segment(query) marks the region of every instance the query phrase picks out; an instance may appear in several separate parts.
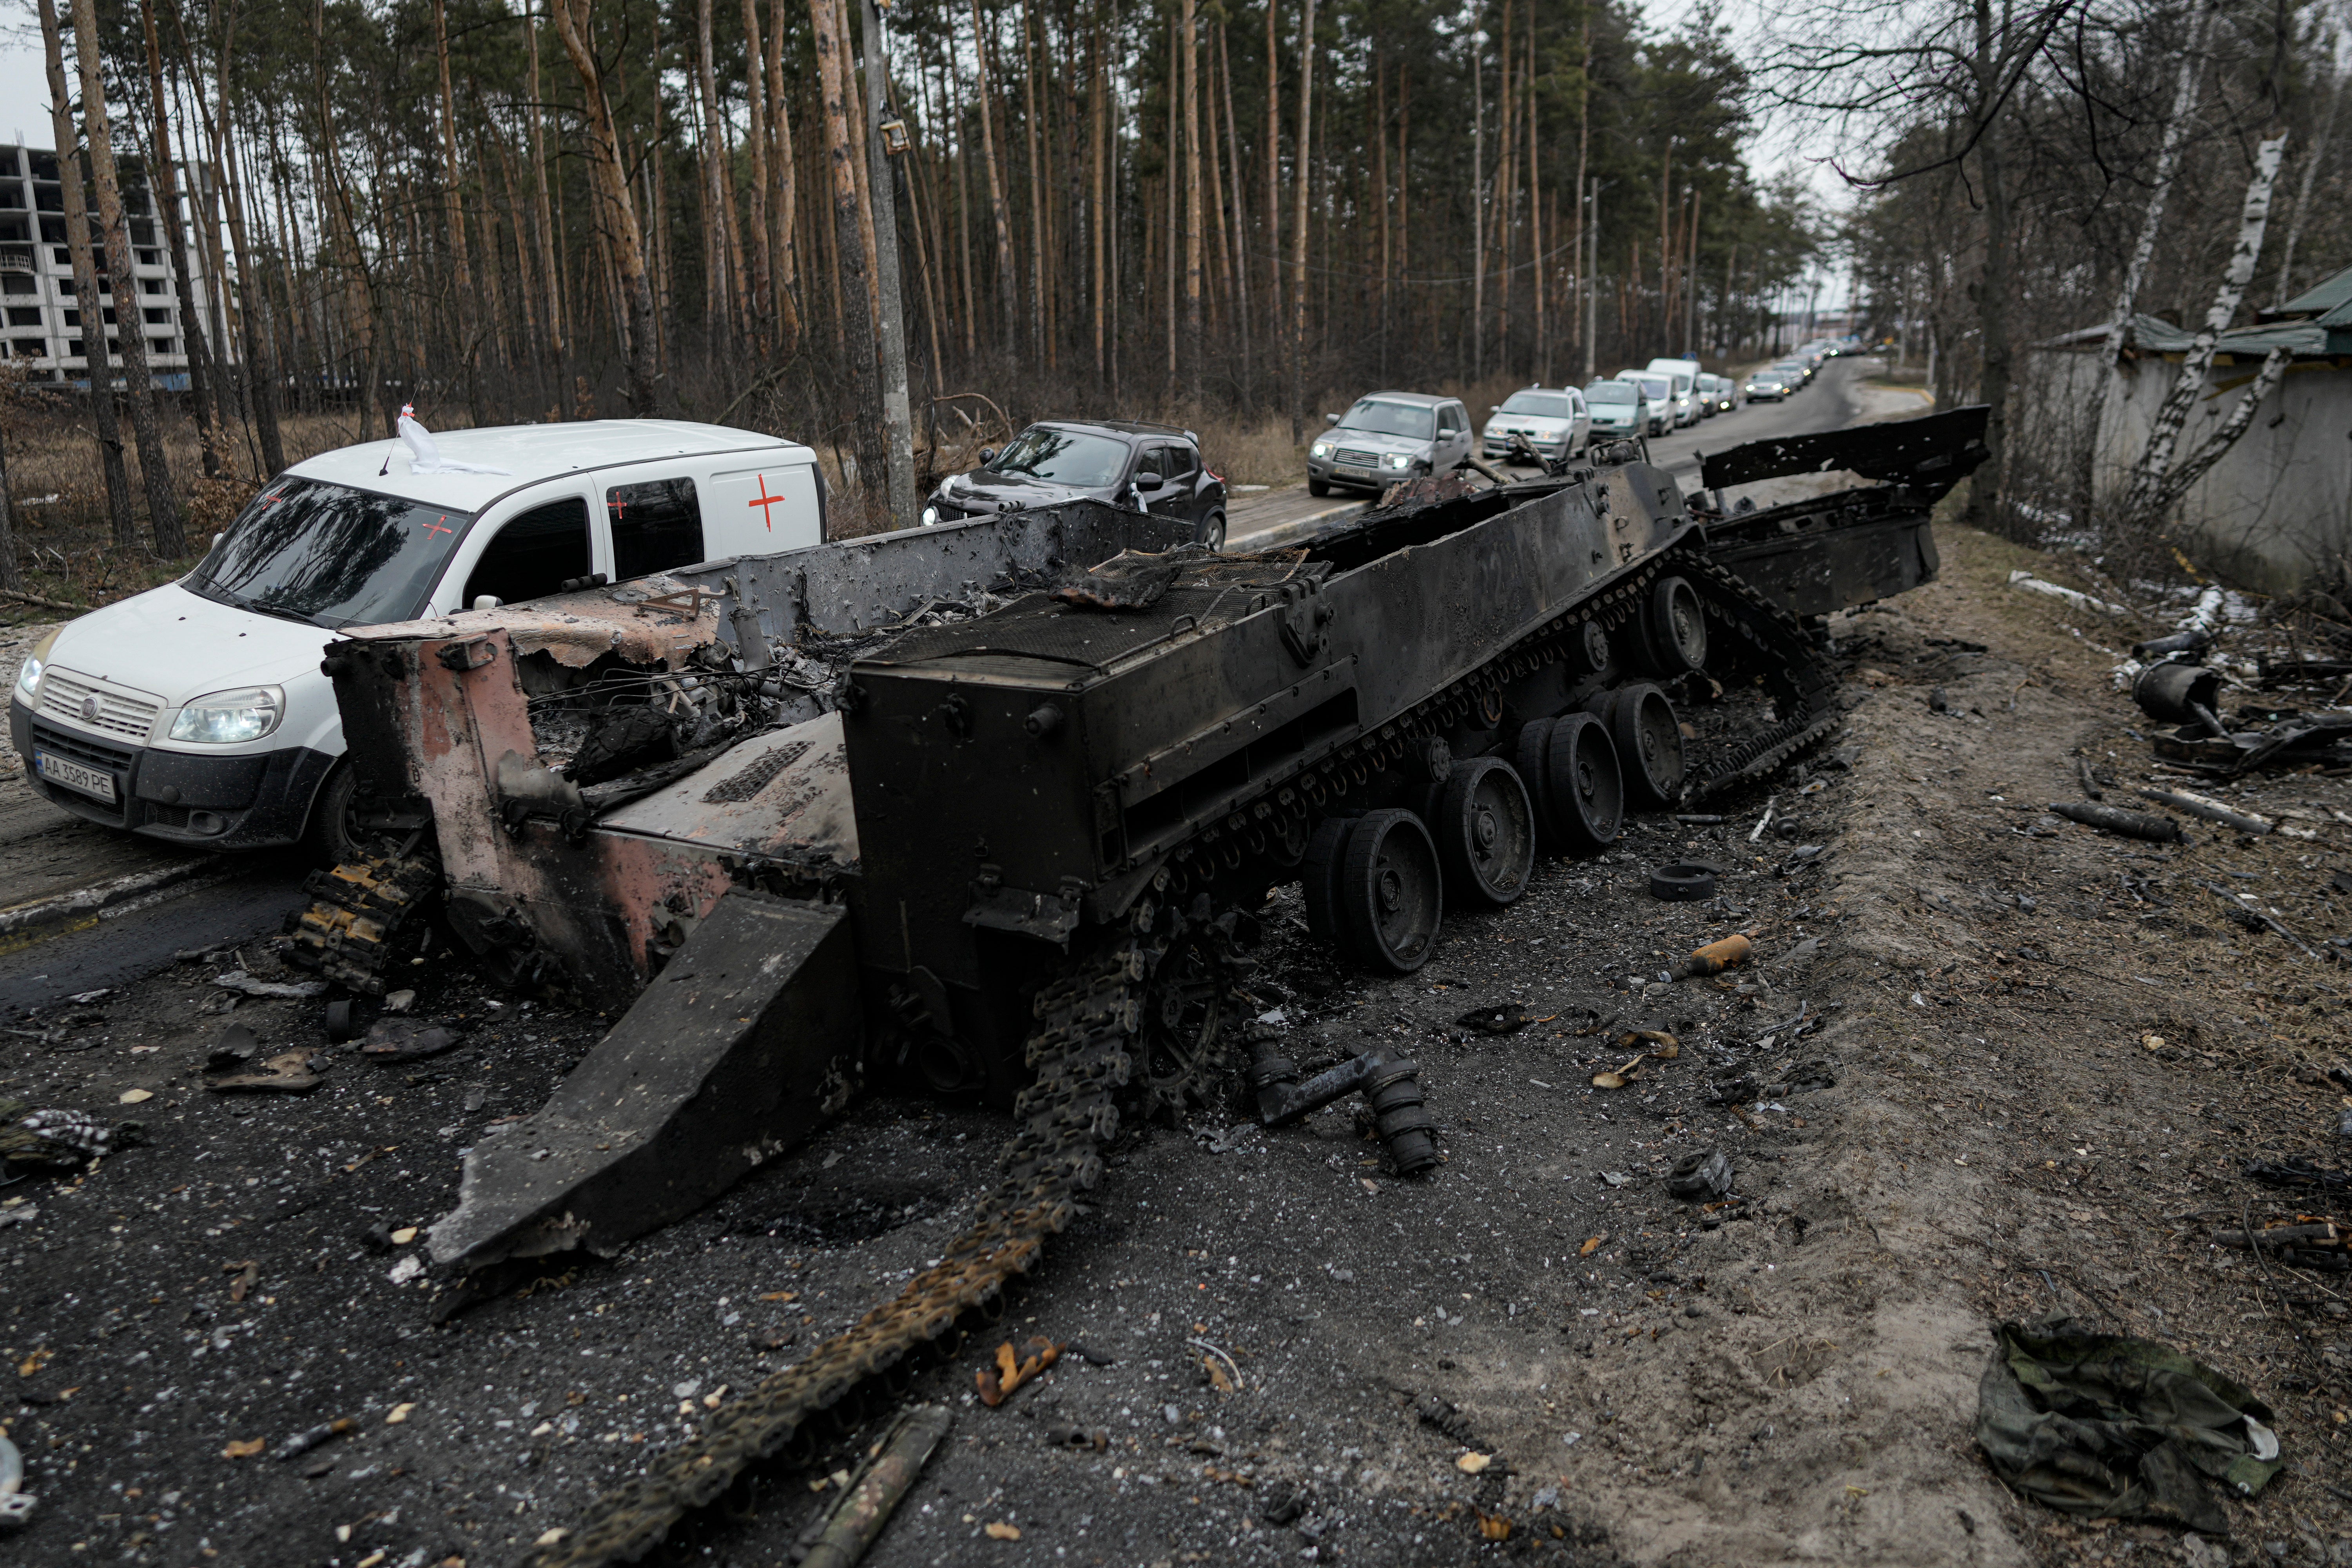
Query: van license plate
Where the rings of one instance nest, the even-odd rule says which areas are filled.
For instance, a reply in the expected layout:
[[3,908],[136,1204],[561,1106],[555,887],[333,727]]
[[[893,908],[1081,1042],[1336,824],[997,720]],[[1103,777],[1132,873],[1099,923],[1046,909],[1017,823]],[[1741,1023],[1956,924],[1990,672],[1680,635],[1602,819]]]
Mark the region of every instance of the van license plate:
[[1375,477],[1373,469],[1346,464],[1336,465],[1336,472],[1341,476],[1359,479],[1370,479]]
[[117,800],[116,782],[110,773],[66,760],[43,752],[36,752],[37,766],[42,776],[66,787],[111,804]]

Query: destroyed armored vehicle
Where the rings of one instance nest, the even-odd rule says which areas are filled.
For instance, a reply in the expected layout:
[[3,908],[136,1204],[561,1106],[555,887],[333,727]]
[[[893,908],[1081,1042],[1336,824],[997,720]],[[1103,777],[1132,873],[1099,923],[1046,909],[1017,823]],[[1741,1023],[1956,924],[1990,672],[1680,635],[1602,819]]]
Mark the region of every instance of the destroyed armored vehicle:
[[[1427,960],[1450,906],[1509,904],[1526,890],[1540,854],[1590,854],[1615,838],[1626,810],[1690,803],[1773,768],[1835,727],[1832,680],[1810,620],[1933,577],[1927,508],[1981,458],[1981,410],[1956,415],[1709,461],[1709,489],[1688,498],[1631,442],[1523,484],[1481,488],[1455,474],[1413,481],[1284,550],[1228,556],[1181,544],[1167,520],[1087,502],[669,573],[529,605],[355,632],[328,656],[353,756],[388,825],[382,853],[317,878],[298,958],[366,994],[443,931],[505,977],[625,1012],[542,1110],[468,1153],[459,1205],[430,1234],[436,1261],[471,1269],[579,1247],[604,1254],[693,1208],[835,1114],[865,1085],[922,1089],[1009,1107],[1015,1130],[974,1225],[894,1300],[754,1392],[532,1562],[633,1560],[672,1521],[865,1382],[945,1342],[1066,1224],[1125,1116],[1181,1113],[1246,1082],[1270,1123],[1359,1090],[1399,1172],[1435,1161],[1413,1064],[1373,1052],[1308,1081],[1245,1026],[1256,917],[1271,888],[1300,883],[1311,928],[1359,965],[1409,973]],[[1880,483],[1790,508],[1728,509],[1719,488],[1835,460]],[[1760,687],[1760,718],[1695,755],[1676,700]]]

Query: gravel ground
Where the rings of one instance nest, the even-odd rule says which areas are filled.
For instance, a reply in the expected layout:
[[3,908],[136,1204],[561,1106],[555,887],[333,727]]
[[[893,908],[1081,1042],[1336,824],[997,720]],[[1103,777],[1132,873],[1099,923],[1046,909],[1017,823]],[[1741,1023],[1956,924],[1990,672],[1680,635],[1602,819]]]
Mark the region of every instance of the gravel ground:
[[[1644,818],[1601,860],[1549,865],[1517,907],[1451,918],[1441,952],[1411,981],[1338,975],[1282,900],[1262,994],[1305,1066],[1386,1044],[1420,1060],[1447,1160],[1433,1178],[1392,1180],[1347,1105],[1273,1134],[1231,1112],[1123,1140],[1092,1203],[990,1331],[910,1394],[950,1405],[954,1428],[869,1560],[876,1564],[1552,1561],[1565,1563],[2346,1563],[2346,1321],[2326,1279],[2264,1276],[2206,1240],[2212,1217],[2278,1201],[2236,1174],[2250,1152],[2326,1152],[2335,1095],[2296,1076],[2342,1055],[2341,983],[2284,944],[2216,920],[2205,879],[2255,885],[2309,941],[2338,931],[2340,837],[2157,849],[2042,823],[2040,803],[2071,796],[2078,746],[2129,781],[2147,760],[2087,634],[1998,584],[2021,553],[1946,529],[1947,582],[1840,622],[1849,730],[1703,828]],[[436,1325],[451,1297],[409,1234],[454,1205],[460,1152],[534,1106],[603,1032],[603,1019],[494,999],[464,973],[419,970],[417,1012],[463,1025],[461,1047],[428,1062],[381,1068],[324,1044],[318,1002],[225,1002],[215,973],[281,974],[262,943],[12,1022],[62,1042],[0,1035],[0,1096],[142,1120],[149,1140],[82,1174],[26,1181],[0,1195],[1,1334],[17,1403],[0,1409],[40,1500],[22,1560],[403,1567],[507,1562],[725,1402],[882,1300],[953,1236],[1007,1128],[990,1112],[877,1098],[695,1215],[605,1263],[569,1264]],[[2267,1397],[2295,1467],[2212,1549],[2154,1527],[2079,1524],[2008,1496],[1971,1447],[1976,1387],[1995,1322],[2053,1306],[2191,1348]],[[675,1539],[673,1562],[777,1564],[879,1423],[847,1433],[806,1468],[772,1467]],[[194,1074],[231,1023],[276,1050],[316,1050],[324,1084],[306,1098],[207,1094]],[[970,1393],[999,1342],[1065,1343],[1060,1363],[994,1410]],[[1758,962],[1715,980],[1635,986],[1677,955],[1734,929],[1755,933]],[[1712,1146],[1729,1154],[1742,1202],[1709,1212],[1664,1192],[1674,1159]],[[1646,868],[1693,854],[1725,868],[1719,905],[1657,903]],[[2247,794],[2263,808],[2352,809],[2342,781],[2292,774]],[[1680,1052],[1612,1091],[1590,1081],[1633,1055],[1616,1037],[1636,1026],[1671,1031]],[[1760,1090],[1741,1112],[1707,1103],[1716,1079],[1748,1075]],[[1511,1007],[1538,1021],[1494,1037],[1459,1020]],[[355,1428],[282,1460],[289,1437],[341,1417]],[[1744,719],[1738,699],[1685,714],[1703,731]]]

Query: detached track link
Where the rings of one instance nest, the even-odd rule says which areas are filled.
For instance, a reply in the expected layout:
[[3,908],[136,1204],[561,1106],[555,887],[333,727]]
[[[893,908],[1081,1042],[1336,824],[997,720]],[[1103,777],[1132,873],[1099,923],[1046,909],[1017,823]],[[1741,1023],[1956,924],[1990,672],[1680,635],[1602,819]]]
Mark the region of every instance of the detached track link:
[[1157,939],[1129,934],[1106,953],[1077,961],[1064,977],[1039,993],[1034,1009],[1040,1026],[1027,1044],[1027,1058],[1038,1076],[1015,1104],[1023,1123],[1002,1157],[1002,1177],[980,1201],[974,1225],[948,1247],[940,1262],[912,1279],[896,1297],[713,1415],[700,1438],[658,1457],[646,1472],[597,1499],[561,1542],[533,1549],[520,1560],[526,1568],[593,1568],[641,1560],[688,1511],[710,1504],[752,1463],[783,1448],[815,1419],[952,1331],[965,1312],[993,1307],[1008,1281],[1034,1265],[1047,1238],[1066,1227],[1079,1195],[1101,1179],[1101,1149],[1118,1131],[1111,1092],[1126,1083],[1145,984],[1166,949],[1166,930]]
[[303,888],[315,900],[298,919],[289,962],[363,994],[381,996],[387,988],[387,973],[399,963],[394,942],[407,923],[440,891],[441,867],[436,855],[424,851],[404,856],[373,857],[310,874]]

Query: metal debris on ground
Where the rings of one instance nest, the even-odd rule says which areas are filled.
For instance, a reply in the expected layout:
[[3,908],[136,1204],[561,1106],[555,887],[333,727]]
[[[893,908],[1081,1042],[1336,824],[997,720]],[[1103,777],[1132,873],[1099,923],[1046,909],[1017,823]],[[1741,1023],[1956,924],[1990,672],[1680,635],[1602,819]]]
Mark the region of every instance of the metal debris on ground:
[[325,1060],[302,1048],[270,1057],[257,1065],[232,1050],[215,1050],[208,1060],[202,1080],[207,1089],[215,1092],[243,1092],[307,1094],[323,1083],[316,1065]]
[[26,1167],[68,1170],[144,1141],[143,1124],[129,1121],[108,1124],[84,1111],[64,1109],[37,1110],[21,1100],[0,1100],[0,1161],[7,1168]]
[[1013,1392],[1051,1367],[1062,1353],[1062,1346],[1042,1337],[1033,1337],[1024,1348],[1026,1355],[1017,1355],[1010,1341],[999,1345],[993,1367],[976,1373],[976,1385],[981,1402],[992,1408],[1003,1403]]
[[2142,797],[2200,818],[2220,824],[2251,835],[2264,835],[2273,832],[2277,824],[2261,816],[2238,810],[2209,797],[2190,792],[2142,787],[2136,792]]
[[1663,901],[1701,901],[1717,896],[1717,868],[1703,862],[1675,862],[1658,867],[1649,873],[1647,882],[1649,896]]
[[260,980],[241,970],[233,970],[215,975],[212,984],[218,988],[257,998],[294,1000],[307,1000],[323,995],[329,988],[324,981],[275,982]]
[[1678,978],[1698,978],[1711,976],[1747,963],[1752,955],[1753,948],[1749,938],[1742,932],[1734,934],[1696,949],[1675,968]]
[[359,1051],[365,1059],[385,1064],[399,1064],[429,1058],[450,1051],[460,1043],[459,1037],[446,1026],[390,1017],[378,1019],[368,1031]]
[[1709,1202],[1721,1199],[1730,1191],[1734,1176],[1728,1157],[1719,1149],[1709,1149],[1685,1155],[1668,1171],[1667,1191],[1675,1197],[1688,1201]]
[[2051,802],[2048,808],[2053,815],[2126,837],[2162,843],[2186,842],[2186,835],[2177,822],[2166,816],[2085,802]]
[[802,1568],[851,1568],[877,1540],[896,1508],[904,1500],[952,1425],[952,1413],[943,1405],[919,1405],[901,1414],[878,1440],[869,1447],[866,1462],[829,1510],[823,1511],[804,1529],[787,1555]]

